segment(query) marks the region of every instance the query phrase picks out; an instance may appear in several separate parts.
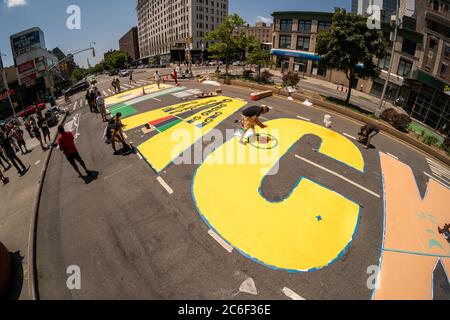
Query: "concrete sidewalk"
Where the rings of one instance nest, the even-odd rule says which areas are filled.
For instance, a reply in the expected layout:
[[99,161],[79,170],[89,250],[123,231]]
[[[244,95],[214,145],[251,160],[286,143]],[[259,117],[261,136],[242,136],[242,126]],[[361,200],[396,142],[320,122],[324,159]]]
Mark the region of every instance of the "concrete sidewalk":
[[[9,178],[9,183],[4,186],[0,186],[0,240],[7,248],[11,254],[13,266],[13,271],[11,288],[6,297],[11,300],[27,300],[31,299],[29,289],[29,267],[28,252],[30,225],[32,216],[32,210],[36,191],[45,159],[49,151],[42,151],[37,140],[29,137],[28,132],[23,132],[26,139],[27,147],[30,153],[23,155],[19,152],[17,155],[29,170],[23,177],[19,176],[13,166],[6,172],[1,169],[5,176]],[[52,139],[56,136],[57,126],[50,128]]]

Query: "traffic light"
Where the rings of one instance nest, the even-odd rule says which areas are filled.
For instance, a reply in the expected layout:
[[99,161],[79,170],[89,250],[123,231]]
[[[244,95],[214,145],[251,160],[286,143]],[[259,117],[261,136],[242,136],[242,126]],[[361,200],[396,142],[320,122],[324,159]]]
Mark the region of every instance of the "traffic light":
[[93,47],[92,52],[94,59],[96,56],[95,50]]

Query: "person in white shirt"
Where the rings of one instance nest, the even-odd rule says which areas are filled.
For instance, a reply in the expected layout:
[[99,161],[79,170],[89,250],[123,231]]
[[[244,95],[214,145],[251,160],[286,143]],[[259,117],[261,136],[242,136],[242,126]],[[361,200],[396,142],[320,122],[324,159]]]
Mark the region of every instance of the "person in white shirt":
[[97,90],[96,99],[96,103],[98,110],[102,116],[103,122],[108,122],[106,114],[105,102],[103,97],[100,92],[100,91]]

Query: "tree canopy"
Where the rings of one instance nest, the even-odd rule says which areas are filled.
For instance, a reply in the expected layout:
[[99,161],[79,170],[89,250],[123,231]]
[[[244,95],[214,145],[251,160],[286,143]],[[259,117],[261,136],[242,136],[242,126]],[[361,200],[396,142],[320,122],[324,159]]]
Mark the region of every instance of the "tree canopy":
[[352,84],[357,77],[364,78],[368,77],[375,78],[380,74],[374,58],[383,58],[386,54],[386,45],[381,31],[367,28],[367,22],[365,18],[348,13],[345,10],[337,9],[333,17],[331,28],[320,32],[317,39],[317,52],[321,57],[320,64],[325,67],[340,70],[346,73],[347,78],[349,81],[349,89],[346,103],[350,102]]
[[245,31],[246,24],[245,20],[235,13],[226,17],[224,21],[212,31],[206,35],[206,40],[215,42],[209,46],[209,50],[216,58],[225,59],[226,67],[226,71],[228,74],[230,56],[237,51],[245,50],[248,40]]

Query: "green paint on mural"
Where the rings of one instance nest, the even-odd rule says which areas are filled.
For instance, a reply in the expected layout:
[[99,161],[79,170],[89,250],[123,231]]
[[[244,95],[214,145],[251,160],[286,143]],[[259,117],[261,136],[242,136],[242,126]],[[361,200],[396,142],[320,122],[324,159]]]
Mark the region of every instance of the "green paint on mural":
[[434,239],[430,239],[432,240],[429,240],[429,247],[430,249],[434,247],[438,247],[442,249],[443,249],[443,248],[440,242]]

